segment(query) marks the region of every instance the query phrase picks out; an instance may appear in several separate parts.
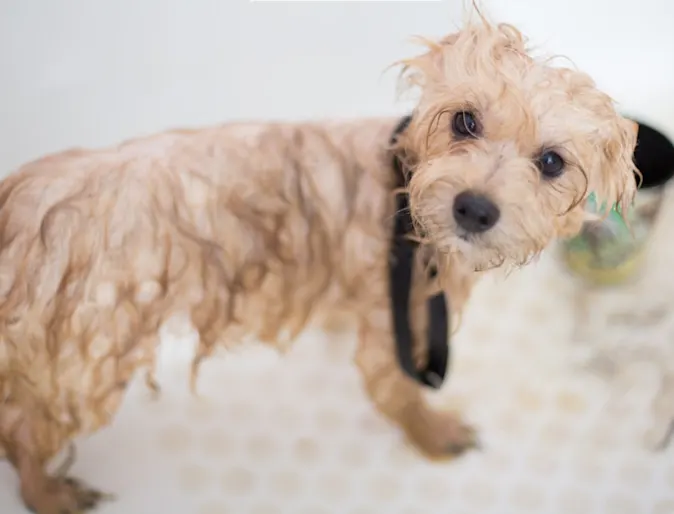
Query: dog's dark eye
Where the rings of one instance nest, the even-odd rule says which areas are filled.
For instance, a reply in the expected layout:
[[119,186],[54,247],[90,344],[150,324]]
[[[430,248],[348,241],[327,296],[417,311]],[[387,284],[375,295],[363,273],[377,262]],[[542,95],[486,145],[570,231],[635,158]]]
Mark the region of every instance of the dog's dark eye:
[[455,136],[462,138],[476,138],[479,136],[480,128],[475,116],[472,112],[463,111],[455,113],[452,122],[452,130]]
[[565,163],[562,157],[557,153],[553,151],[546,151],[540,155],[536,163],[541,173],[547,178],[554,178],[560,176],[564,170]]

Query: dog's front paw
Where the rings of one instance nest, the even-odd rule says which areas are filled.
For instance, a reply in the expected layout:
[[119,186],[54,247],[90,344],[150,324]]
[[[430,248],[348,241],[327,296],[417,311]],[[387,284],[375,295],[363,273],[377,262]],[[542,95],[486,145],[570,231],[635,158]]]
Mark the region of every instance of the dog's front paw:
[[406,433],[412,444],[425,455],[433,459],[444,459],[456,457],[472,449],[479,449],[480,445],[476,430],[462,421],[457,415],[447,412],[439,412],[428,409],[416,410],[415,414],[404,420],[404,426]]

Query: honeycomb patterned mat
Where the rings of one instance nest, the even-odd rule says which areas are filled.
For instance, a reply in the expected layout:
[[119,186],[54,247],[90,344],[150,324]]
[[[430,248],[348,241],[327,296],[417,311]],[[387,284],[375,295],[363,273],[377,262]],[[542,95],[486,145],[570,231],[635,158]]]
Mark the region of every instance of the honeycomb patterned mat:
[[[674,448],[656,449],[674,420],[674,279],[669,263],[674,262],[674,243],[669,243],[674,213],[664,212],[649,251],[645,274],[632,284],[608,291],[586,291],[562,270],[553,251],[536,264],[505,277],[487,278],[477,289],[453,346],[453,364],[447,386],[430,398],[441,407],[457,409],[480,430],[483,449],[451,462],[431,464],[407,446],[398,431],[378,416],[365,398],[356,369],[350,362],[354,346],[354,335],[332,336],[309,331],[285,356],[265,348],[253,346],[215,358],[202,367],[199,399],[187,394],[187,363],[196,338],[191,333],[173,328],[165,336],[158,378],[164,392],[155,400],[138,379],[113,426],[77,444],[78,456],[72,473],[118,497],[98,510],[101,514],[161,512],[171,514],[446,514],[674,514]],[[8,464],[0,462],[0,513],[25,513],[16,495],[17,479]]]

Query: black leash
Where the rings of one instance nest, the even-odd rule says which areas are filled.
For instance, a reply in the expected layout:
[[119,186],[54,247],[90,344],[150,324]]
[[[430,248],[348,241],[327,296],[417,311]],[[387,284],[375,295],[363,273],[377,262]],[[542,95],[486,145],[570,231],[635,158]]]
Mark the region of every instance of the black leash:
[[[449,312],[447,308],[447,301],[443,292],[438,293],[428,300],[427,354],[426,367],[420,371],[416,368],[413,355],[414,342],[410,323],[409,306],[414,258],[418,244],[404,236],[414,231],[409,208],[408,193],[399,193],[397,197],[397,209],[392,240],[389,276],[389,284],[397,355],[400,366],[408,376],[423,385],[436,389],[441,388],[446,375],[450,357],[449,324]],[[400,121],[391,138],[391,144],[395,144],[397,137],[408,127],[412,116],[407,116]],[[405,176],[402,161],[395,155],[394,164],[400,187],[405,186]],[[437,270],[431,270],[432,278]]]

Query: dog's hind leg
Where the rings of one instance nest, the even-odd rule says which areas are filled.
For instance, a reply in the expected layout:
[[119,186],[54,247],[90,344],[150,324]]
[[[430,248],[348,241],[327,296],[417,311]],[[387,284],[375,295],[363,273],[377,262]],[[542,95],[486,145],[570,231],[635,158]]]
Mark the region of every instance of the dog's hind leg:
[[66,431],[59,424],[37,408],[30,409],[16,404],[6,403],[0,405],[0,439],[9,460],[19,475],[21,496],[27,508],[37,514],[79,514],[94,508],[109,496],[85,485],[81,482],[66,475],[68,466],[62,466],[62,470],[51,477],[46,470],[47,463],[67,444]]
[[356,363],[361,371],[368,394],[379,411],[402,428],[409,439],[422,453],[431,458],[443,458],[455,456],[477,446],[476,434],[473,429],[465,424],[453,413],[435,410],[429,406],[423,397],[421,386],[405,375],[399,365],[396,356],[389,311],[386,306],[369,313],[367,317],[362,320],[359,333],[359,343],[356,355]]

